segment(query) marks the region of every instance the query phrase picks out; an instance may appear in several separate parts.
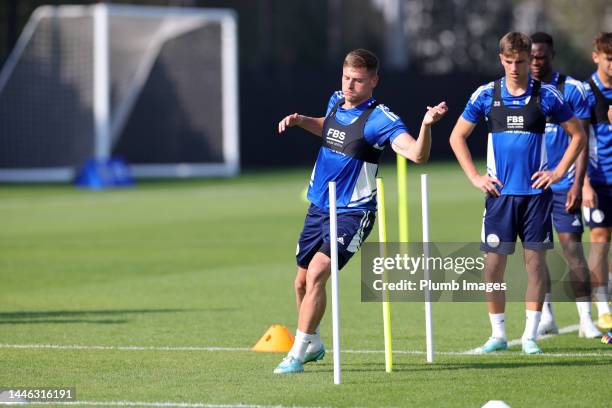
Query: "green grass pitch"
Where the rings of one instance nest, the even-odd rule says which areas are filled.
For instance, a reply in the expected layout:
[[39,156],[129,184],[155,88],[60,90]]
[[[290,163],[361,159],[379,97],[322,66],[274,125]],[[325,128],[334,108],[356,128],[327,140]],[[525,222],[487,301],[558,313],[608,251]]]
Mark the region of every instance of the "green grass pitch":
[[[331,353],[322,362],[307,365],[304,375],[276,376],[271,373],[283,354],[247,352],[272,323],[285,324],[294,332],[296,317],[293,290],[295,246],[307,205],[299,199],[311,169],[281,171],[250,173],[235,179],[140,183],[135,189],[94,192],[78,190],[70,186],[0,186],[0,387],[76,387],[78,400],[103,405],[114,401],[201,405],[191,406],[358,406],[479,407],[491,400],[503,400],[513,407],[606,406],[612,398],[610,383],[612,348],[597,341],[580,339],[575,331],[540,341],[544,356],[522,356],[518,345],[507,352],[484,356],[460,354],[483,343],[490,331],[485,303],[435,303],[433,308],[436,355],[434,365],[425,363],[424,308],[420,303],[395,303],[391,304],[395,371],[384,373],[382,305],[360,302],[359,256],[340,275],[343,385],[333,386]],[[470,186],[457,164],[409,165],[410,231],[412,240],[420,240],[420,172],[430,174],[431,239],[438,242],[479,241],[483,206],[482,194]],[[389,241],[397,238],[395,167],[383,166],[380,173],[385,178]],[[508,305],[507,330],[510,339],[520,338],[524,323],[522,303]],[[560,327],[578,323],[575,304],[561,303],[554,305]],[[328,313],[321,324],[324,343],[331,349],[331,321]],[[368,241],[376,241],[376,227]]]

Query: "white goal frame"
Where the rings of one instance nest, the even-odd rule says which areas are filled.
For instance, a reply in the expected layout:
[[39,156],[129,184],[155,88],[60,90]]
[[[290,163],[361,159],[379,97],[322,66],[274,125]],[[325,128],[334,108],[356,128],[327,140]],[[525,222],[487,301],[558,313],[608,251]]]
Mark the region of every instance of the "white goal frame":
[[[53,6],[41,6],[36,9],[26,24],[15,46],[0,72],[0,94],[9,80],[34,33],[42,19],[52,17],[71,18],[91,16],[93,20],[93,46],[94,100],[93,105],[95,158],[102,161],[110,159],[113,145],[118,141],[141,91],[165,42],[189,30],[162,24],[163,28],[157,32],[139,64],[135,78],[124,101],[117,107],[115,116],[111,118],[110,105],[109,16],[141,18],[181,17],[192,23],[193,28],[208,22],[218,22],[221,26],[221,69],[222,103],[223,163],[128,164],[132,175],[137,178],[182,177],[229,177],[238,174],[240,170],[239,137],[238,62],[237,21],[236,13],[231,9],[169,7],[97,4],[90,6],[69,5]],[[70,167],[42,167],[38,168],[0,168],[0,182],[65,182],[74,180],[78,169]]]

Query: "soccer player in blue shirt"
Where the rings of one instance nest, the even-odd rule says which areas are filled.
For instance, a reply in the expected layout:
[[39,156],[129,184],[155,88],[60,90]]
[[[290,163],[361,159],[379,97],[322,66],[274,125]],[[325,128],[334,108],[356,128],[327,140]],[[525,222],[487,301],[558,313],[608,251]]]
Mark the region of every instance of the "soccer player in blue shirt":
[[589,150],[589,165],[583,188],[583,202],[585,219],[590,229],[591,246],[589,256],[589,266],[593,275],[592,294],[598,309],[598,318],[597,325],[604,330],[612,330],[612,315],[610,311],[608,282],[609,278],[609,264],[608,255],[610,243],[612,223],[612,91],[612,33],[606,32],[597,35],[594,39],[592,57],[598,68],[584,84],[586,95],[587,103],[591,112],[591,128]]
[[[582,191],[588,160],[587,146],[584,147],[575,163],[561,180],[550,186],[553,193],[552,220],[569,266],[571,283],[575,294],[580,323],[579,332],[580,337],[595,338],[603,336],[593,323],[591,316],[591,289],[590,282],[597,278],[589,278],[589,270],[581,244],[583,229],[581,211]],[[532,76],[539,81],[555,86],[567,102],[587,133],[590,114],[586,101],[585,91],[581,82],[569,76],[556,72],[553,68],[553,61],[555,54],[553,38],[548,33],[538,32],[532,35],[531,63],[530,67]],[[558,123],[549,116],[546,126],[546,147],[548,162],[548,168],[553,169],[558,165],[569,144],[571,138]],[[550,277],[547,281],[548,291],[545,296],[542,314],[537,334],[541,335],[558,333],[551,305],[550,292]]]
[[447,112],[446,104],[442,102],[436,106],[427,108],[417,140],[411,136],[400,118],[373,98],[373,91],[378,82],[378,59],[372,52],[362,49],[349,52],[344,61],[342,73],[342,90],[334,93],[329,100],[325,117],[309,117],[295,113],[284,118],[277,125],[280,134],[289,127],[298,126],[322,138],[322,144],[311,177],[307,197],[311,204],[308,210],[296,250],[297,270],[295,289],[298,312],[298,322],[294,345],[288,354],[273,372],[278,374],[303,373],[303,364],[322,359],[325,353],[318,329],[326,307],[326,283],[330,275],[329,208],[328,181],[336,181],[337,187],[338,268],[342,268],[357,251],[372,229],[376,210],[376,186],[375,179],[381,154],[385,146],[390,144],[394,151],[417,163],[428,161],[431,143],[431,126]]
[[[580,123],[555,87],[536,81],[530,75],[531,39],[523,33],[511,32],[501,38],[499,57],[505,73],[503,78],[480,87],[471,96],[450,137],[451,146],[462,168],[474,186],[487,194],[482,228],[481,249],[487,253],[485,265],[485,281],[502,283],[508,254],[513,254],[517,235],[523,242],[525,262],[528,278],[526,300],[526,324],[522,339],[522,351],[527,354],[538,354],[543,352],[535,341],[546,288],[546,275],[545,250],[552,247],[551,200],[550,185],[562,179],[584,146],[586,137]],[[487,293],[487,303],[493,334],[481,349],[484,353],[508,348],[505,330],[505,293],[498,291]],[[555,169],[547,170],[544,140],[546,116],[552,116],[572,136],[569,146]],[[466,142],[481,117],[486,117],[489,129],[487,163],[487,173],[483,176],[476,169]]]

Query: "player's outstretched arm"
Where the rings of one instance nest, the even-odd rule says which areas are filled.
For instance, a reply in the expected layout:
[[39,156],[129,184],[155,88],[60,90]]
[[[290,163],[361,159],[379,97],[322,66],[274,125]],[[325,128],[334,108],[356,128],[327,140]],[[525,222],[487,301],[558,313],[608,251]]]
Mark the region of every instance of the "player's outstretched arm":
[[395,138],[392,143],[392,147],[395,152],[416,163],[424,163],[428,161],[431,147],[431,126],[442,118],[448,110],[448,108],[445,102],[443,102],[433,107],[428,106],[427,111],[423,119],[420,130],[418,139],[414,140],[408,133],[404,133]]
[[480,175],[475,166],[466,141],[473,131],[476,125],[460,116],[450,136],[450,145],[458,161],[466,175],[475,187],[488,194],[495,196],[501,195],[498,189],[503,187],[502,183],[497,178],[487,175]]
[[298,126],[318,136],[322,135],[323,124],[326,117],[315,118],[297,114],[299,113],[295,113],[285,117],[279,122],[278,126],[278,130],[279,134],[284,132],[288,127]]
[[571,140],[561,160],[555,169],[551,171],[548,170],[535,172],[532,176],[533,188],[547,188],[552,184],[558,182],[566,173],[570,167],[575,161],[581,151],[585,147],[586,139],[586,135],[582,125],[576,117],[573,116],[568,120],[560,124],[570,136]]

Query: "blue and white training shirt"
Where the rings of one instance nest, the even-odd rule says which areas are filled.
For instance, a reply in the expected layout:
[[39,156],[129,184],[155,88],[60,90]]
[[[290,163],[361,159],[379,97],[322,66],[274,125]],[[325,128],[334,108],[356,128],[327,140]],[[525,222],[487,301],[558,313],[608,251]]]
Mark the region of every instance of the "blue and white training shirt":
[[[595,124],[591,123],[589,139],[589,161],[588,174],[592,185],[612,185],[612,124],[602,123]],[[596,72],[590,76],[594,82],[602,93],[605,98],[612,99],[612,88],[607,88],[603,85]],[[588,82],[582,83],[586,92],[586,98],[589,109],[593,109],[596,104],[596,99]]]
[[[536,172],[545,169],[547,165],[547,160],[544,135],[522,130],[511,130],[497,133],[489,133],[488,138],[487,161],[487,174],[498,178],[504,186],[501,190],[501,195],[533,195],[542,193],[542,189],[532,188],[531,176]],[[569,120],[573,115],[569,106],[555,87],[547,84],[542,84],[540,91],[540,110],[546,116],[551,116],[560,123]],[[462,114],[463,119],[476,124],[481,117],[486,118],[491,109],[494,91],[494,81],[478,88],[471,96]],[[530,76],[528,87],[525,93],[519,96],[513,96],[507,90],[505,83],[505,78],[501,78],[501,95],[503,103],[509,109],[520,108],[528,104],[532,95],[534,81]]]
[[[336,181],[337,208],[338,212],[345,212],[359,210],[376,210],[376,177],[378,169],[378,164],[370,163],[336,152],[322,145],[319,151],[311,177],[307,197],[309,201],[321,209],[329,210],[329,199],[328,182]],[[381,150],[402,133],[408,133],[406,127],[400,118],[383,105],[378,104],[366,122],[364,130],[365,140],[371,145]],[[370,106],[376,102],[371,98],[353,109],[345,109],[339,106],[335,115],[335,119],[344,126],[352,123]],[[331,97],[328,103],[326,117],[339,100],[343,99],[342,91],[337,91]]]
[[[548,168],[553,171],[560,162],[568,146],[571,139],[570,135],[557,123],[547,123],[546,128],[546,144],[548,163]],[[586,94],[582,83],[574,78],[566,76],[563,92],[564,99],[569,105],[575,116],[580,119],[590,119],[590,111],[586,101]],[[551,185],[551,189],[555,192],[567,192],[571,188],[575,178],[575,164],[572,164],[566,175],[559,181]],[[559,73],[555,72],[552,76],[550,84],[558,89]]]

